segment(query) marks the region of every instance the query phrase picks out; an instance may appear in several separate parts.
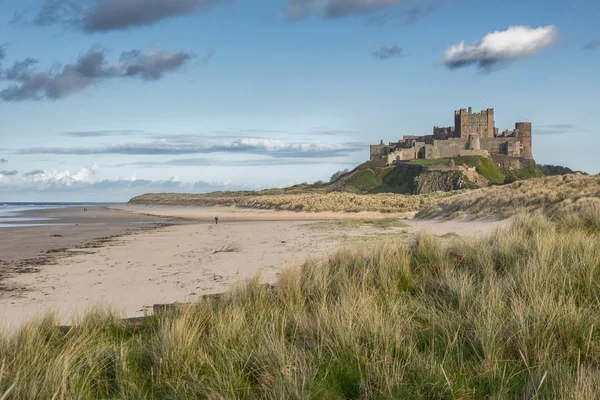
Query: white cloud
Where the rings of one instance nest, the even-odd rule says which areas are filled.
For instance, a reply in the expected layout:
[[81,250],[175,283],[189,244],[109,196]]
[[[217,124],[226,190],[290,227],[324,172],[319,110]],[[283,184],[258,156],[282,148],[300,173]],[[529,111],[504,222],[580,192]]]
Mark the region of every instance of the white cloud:
[[244,188],[245,186],[234,186],[233,181],[220,181],[212,183],[202,181],[194,182],[183,181],[178,175],[165,180],[152,180],[142,179],[135,176],[127,176],[108,179],[98,179],[97,174],[100,169],[99,163],[95,162],[90,166],[83,167],[75,171],[66,170],[60,171],[56,170],[52,171],[36,170],[22,174],[15,173],[9,174],[0,174],[0,192],[71,192],[94,191],[103,193],[107,191],[122,192],[137,194],[153,191],[195,191],[200,188],[203,192],[212,190],[223,189]]
[[489,33],[476,43],[468,45],[463,41],[448,48],[443,55],[443,62],[448,68],[455,69],[475,64],[481,69],[489,71],[501,63],[530,57],[557,41],[559,30],[554,24],[537,28],[532,28],[524,26],[512,26],[504,31],[497,31]]
[[81,168],[78,170],[70,173],[70,170],[58,171],[56,170],[52,171],[36,170],[11,180],[11,183],[15,186],[27,187],[27,186],[39,188],[58,187],[67,188],[92,183],[92,179],[98,170],[100,165],[95,161],[91,166]]

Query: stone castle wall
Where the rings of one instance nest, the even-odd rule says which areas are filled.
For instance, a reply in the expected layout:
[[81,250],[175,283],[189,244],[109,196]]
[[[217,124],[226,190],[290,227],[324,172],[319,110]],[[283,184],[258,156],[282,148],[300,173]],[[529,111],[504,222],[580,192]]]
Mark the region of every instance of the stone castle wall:
[[374,160],[382,158],[386,156],[386,149],[389,147],[384,144],[380,144],[376,145],[371,145],[370,148],[370,160]]
[[470,133],[477,133],[483,138],[493,138],[495,133],[494,108],[483,110],[479,113],[472,113],[472,108],[467,109],[469,110],[463,109],[455,111],[455,137],[466,139]]
[[515,124],[515,133],[522,145],[521,156],[526,158],[533,159],[532,148],[532,124],[529,122],[520,122]]

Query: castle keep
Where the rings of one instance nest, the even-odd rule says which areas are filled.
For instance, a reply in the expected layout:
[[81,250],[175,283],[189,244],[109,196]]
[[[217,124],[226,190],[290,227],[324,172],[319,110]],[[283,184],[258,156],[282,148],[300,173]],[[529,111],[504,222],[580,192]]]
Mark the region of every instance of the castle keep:
[[382,141],[377,145],[370,145],[370,160],[386,159],[388,164],[392,164],[398,161],[407,161],[415,159],[426,159],[447,158],[459,156],[488,156],[492,154],[533,159],[532,150],[532,125],[528,122],[519,122],[515,124],[515,129],[501,132],[495,127],[493,107],[474,114],[470,108],[455,111],[454,118],[454,127],[433,127],[433,134],[421,136],[403,136],[403,139],[397,142],[391,142],[387,145]]

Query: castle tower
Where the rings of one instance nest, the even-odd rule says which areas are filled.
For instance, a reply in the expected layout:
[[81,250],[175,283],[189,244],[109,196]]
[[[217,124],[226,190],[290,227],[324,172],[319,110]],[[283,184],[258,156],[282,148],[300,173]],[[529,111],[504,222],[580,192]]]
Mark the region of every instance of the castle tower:
[[480,140],[480,136],[477,134],[471,133],[473,134],[469,134],[467,149],[470,150],[480,151],[481,149]]
[[523,147],[521,152],[521,156],[526,158],[533,159],[532,148],[532,124],[529,122],[519,122],[515,124],[516,135],[521,143]]
[[468,139],[469,133],[477,133],[484,138],[493,138],[495,133],[494,108],[483,110],[479,113],[473,113],[471,106],[467,109],[462,109],[455,111],[455,133],[454,137]]

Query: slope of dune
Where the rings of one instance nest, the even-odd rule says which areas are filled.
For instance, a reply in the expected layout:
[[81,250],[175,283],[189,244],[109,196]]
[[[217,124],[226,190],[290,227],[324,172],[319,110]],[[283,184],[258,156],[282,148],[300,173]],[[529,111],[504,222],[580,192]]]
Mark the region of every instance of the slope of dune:
[[590,208],[600,207],[600,174],[591,176],[577,173],[567,175],[555,176],[519,181],[509,185],[501,186],[495,186],[467,192],[443,199],[436,203],[427,206],[416,215],[420,218],[454,218],[466,216],[477,218],[495,217],[506,218],[521,212],[530,212],[538,210],[549,216],[557,217],[570,211],[580,212]]

